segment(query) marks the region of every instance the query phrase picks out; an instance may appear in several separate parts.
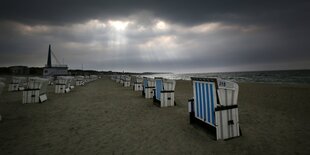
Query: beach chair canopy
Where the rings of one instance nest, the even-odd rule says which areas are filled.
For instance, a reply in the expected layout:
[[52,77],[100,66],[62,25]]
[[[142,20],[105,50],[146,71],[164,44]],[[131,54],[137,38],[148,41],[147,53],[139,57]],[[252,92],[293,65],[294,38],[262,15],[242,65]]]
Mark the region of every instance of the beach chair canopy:
[[46,93],[47,87],[49,80],[49,79],[37,77],[29,77],[27,85],[27,87],[25,88],[30,89],[39,89],[40,91],[40,93]]
[[27,77],[14,77],[16,76],[12,77],[12,78],[11,82],[15,84],[22,84],[27,82]]

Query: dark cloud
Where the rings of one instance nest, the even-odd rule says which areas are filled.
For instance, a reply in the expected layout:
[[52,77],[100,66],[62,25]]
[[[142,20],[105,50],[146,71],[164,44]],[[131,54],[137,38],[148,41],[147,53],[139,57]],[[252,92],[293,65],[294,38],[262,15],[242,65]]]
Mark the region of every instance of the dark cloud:
[[[277,68],[277,64],[300,64],[295,66],[287,66],[286,69],[300,67],[310,69],[309,63],[305,63],[310,59],[310,28],[310,1],[293,1],[289,2],[279,1],[234,1],[228,0],[220,1],[198,0],[193,1],[185,0],[96,0],[85,1],[79,0],[55,1],[31,0],[26,1],[8,0],[3,0],[0,6],[0,47],[1,65],[12,65],[16,64],[35,65],[45,64],[45,56],[48,44],[53,44],[56,53],[74,68],[79,68],[83,64],[91,69],[140,70],[172,71],[184,69],[189,70],[196,68],[203,70],[207,68],[224,68],[238,70],[238,67],[245,69],[255,69],[255,65],[268,64],[270,68],[265,69]],[[135,21],[129,24],[126,32],[116,33],[109,26],[109,20]],[[154,30],[154,25],[161,20],[171,27],[164,31]]]
[[[92,18],[101,18],[126,17],[130,14],[145,10],[153,12],[157,16],[163,17],[176,22],[187,24],[195,24],[205,22],[219,21],[252,24],[270,23],[274,24],[278,23],[283,26],[296,26],[309,25],[309,11],[310,1],[280,1],[276,0],[270,1],[245,1],[239,0],[235,1],[227,0],[220,1],[200,0],[189,1],[187,0],[106,0],[91,0],[87,1],[81,0],[65,0],[67,1],[57,0],[52,1],[34,0],[23,1],[15,0],[5,0],[1,2],[0,11],[0,18],[4,20],[12,20],[21,21],[29,23],[45,23],[56,24],[78,22]],[[304,23],[301,25],[294,23]]]

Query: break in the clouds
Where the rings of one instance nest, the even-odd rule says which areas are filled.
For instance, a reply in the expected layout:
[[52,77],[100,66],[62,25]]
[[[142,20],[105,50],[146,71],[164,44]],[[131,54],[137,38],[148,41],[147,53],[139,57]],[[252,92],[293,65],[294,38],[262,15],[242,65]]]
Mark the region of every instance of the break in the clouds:
[[0,4],[0,66],[16,65],[45,66],[48,44],[52,44],[52,49],[61,62],[64,61],[70,68],[77,69],[83,65],[86,69],[129,71],[159,71],[182,72],[203,72],[282,69],[310,69],[310,39],[309,2],[295,2],[287,3],[279,1],[267,2],[218,1],[146,1],[138,0],[122,1],[118,0],[108,1],[34,1],[20,2],[11,0]]

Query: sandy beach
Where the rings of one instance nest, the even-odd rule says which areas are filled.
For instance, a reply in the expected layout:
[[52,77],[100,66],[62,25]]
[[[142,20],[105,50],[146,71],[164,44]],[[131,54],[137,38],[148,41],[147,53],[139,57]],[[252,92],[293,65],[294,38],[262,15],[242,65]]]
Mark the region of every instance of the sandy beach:
[[67,94],[54,94],[54,86],[48,86],[48,100],[42,104],[22,104],[22,92],[7,92],[6,88],[0,98],[0,113],[3,119],[0,125],[0,154],[79,154],[309,154],[310,150],[310,127],[309,123],[310,113],[310,86],[243,83],[238,84],[240,88],[238,101],[239,107],[239,118],[243,136],[225,141],[215,141],[211,135],[197,125],[190,125],[187,107],[187,100],[193,96],[191,81],[177,81],[175,94],[177,106],[166,108],[157,108],[151,99],[144,99],[140,92],[135,92],[130,88],[125,88],[106,77],[83,86],[77,87],[71,92]]

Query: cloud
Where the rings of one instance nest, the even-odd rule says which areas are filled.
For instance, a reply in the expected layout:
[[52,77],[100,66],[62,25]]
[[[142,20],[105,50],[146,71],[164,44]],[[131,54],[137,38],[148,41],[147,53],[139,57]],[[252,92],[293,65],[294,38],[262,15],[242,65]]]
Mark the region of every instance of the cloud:
[[[203,71],[217,70],[221,71],[259,69],[263,67],[267,69],[280,68],[286,69],[299,67],[304,68],[310,68],[308,61],[310,57],[309,30],[310,22],[304,19],[310,15],[305,6],[310,2],[281,3],[275,4],[268,2],[223,1],[219,2],[209,1],[139,1],[121,1],[117,0],[109,1],[58,1],[48,2],[31,0],[26,2],[10,1],[4,1],[0,8],[0,65],[12,65],[19,64],[41,66],[45,65],[48,44],[52,44],[53,50],[60,60],[64,60],[72,68],[80,68],[83,63],[84,68],[95,69],[143,71],[178,71],[183,72],[196,70]],[[284,62],[294,66],[283,66]],[[47,7],[42,7],[43,3]]]

